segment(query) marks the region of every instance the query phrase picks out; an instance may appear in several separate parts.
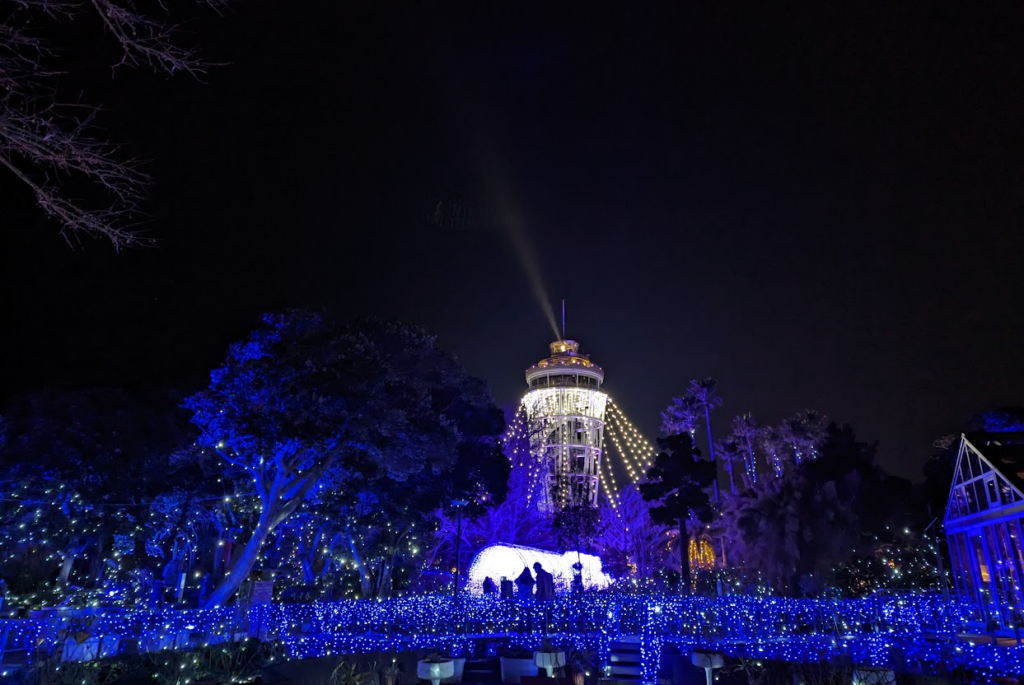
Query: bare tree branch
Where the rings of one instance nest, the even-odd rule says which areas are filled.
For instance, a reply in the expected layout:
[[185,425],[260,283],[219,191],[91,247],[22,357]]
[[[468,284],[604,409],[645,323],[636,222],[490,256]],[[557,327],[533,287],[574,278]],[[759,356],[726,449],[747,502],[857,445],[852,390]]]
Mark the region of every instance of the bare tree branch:
[[[97,134],[96,120],[100,107],[60,101],[54,79],[61,72],[52,65],[56,56],[46,37],[45,28],[76,21],[90,14],[97,16],[105,30],[120,45],[122,56],[116,66],[145,66],[169,75],[184,72],[198,79],[209,65],[193,47],[184,47],[179,40],[182,25],[171,20],[171,10],[161,2],[152,7],[165,16],[153,16],[142,9],[136,0],[9,0],[7,15],[0,24],[0,165],[32,190],[40,210],[59,225],[61,234],[72,246],[85,237],[107,239],[117,248],[153,244],[140,230],[145,217],[139,209],[151,185],[151,178],[140,170],[140,160],[124,155],[119,147]],[[221,12],[226,6],[225,0],[198,0],[194,3]],[[24,27],[33,26],[31,35]]]

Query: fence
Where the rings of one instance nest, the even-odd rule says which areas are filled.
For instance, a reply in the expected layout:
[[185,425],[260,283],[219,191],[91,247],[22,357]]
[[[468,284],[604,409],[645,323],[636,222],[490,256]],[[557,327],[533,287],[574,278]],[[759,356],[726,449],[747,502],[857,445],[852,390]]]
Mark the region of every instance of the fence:
[[283,642],[293,658],[342,653],[431,649],[467,654],[479,641],[498,640],[513,646],[536,648],[545,637],[578,649],[593,649],[606,664],[611,643],[624,634],[639,636],[645,665],[645,680],[653,680],[664,644],[674,644],[683,649],[712,648],[735,655],[796,661],[820,661],[842,657],[873,666],[902,660],[907,663],[956,663],[994,673],[1024,671],[1024,648],[952,642],[969,615],[966,606],[934,595],[891,595],[849,600],[819,600],[735,595],[715,598],[596,594],[540,602],[434,595],[388,599],[199,610],[136,611],[119,609],[53,610],[28,619],[0,621],[0,663],[57,657],[70,661],[87,661],[128,651],[183,649],[252,637]]

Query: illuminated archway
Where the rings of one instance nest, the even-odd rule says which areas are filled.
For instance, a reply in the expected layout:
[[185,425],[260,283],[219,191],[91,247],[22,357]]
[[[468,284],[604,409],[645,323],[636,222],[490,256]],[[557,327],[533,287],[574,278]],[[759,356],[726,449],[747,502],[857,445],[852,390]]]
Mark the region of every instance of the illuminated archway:
[[600,557],[571,551],[561,554],[522,546],[506,544],[495,544],[482,548],[471,561],[467,577],[466,590],[472,594],[481,594],[484,580],[489,577],[497,586],[502,578],[514,579],[527,567],[532,575],[534,562],[539,562],[553,577],[556,589],[562,592],[569,592],[574,573],[573,564],[582,563],[582,579],[585,590],[603,590],[611,584],[611,577],[603,571]]

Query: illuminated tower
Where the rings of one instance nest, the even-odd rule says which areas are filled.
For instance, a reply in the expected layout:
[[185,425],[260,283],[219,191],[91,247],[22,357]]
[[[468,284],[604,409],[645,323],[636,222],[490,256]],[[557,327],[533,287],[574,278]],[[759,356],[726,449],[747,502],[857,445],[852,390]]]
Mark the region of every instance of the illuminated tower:
[[600,460],[607,396],[600,388],[604,378],[604,371],[587,357],[578,353],[578,343],[570,340],[560,340],[550,344],[551,356],[526,369],[526,380],[530,388],[522,400],[530,435],[531,468],[539,490],[538,505],[541,510],[549,512],[571,504],[585,504],[596,507],[598,502]]

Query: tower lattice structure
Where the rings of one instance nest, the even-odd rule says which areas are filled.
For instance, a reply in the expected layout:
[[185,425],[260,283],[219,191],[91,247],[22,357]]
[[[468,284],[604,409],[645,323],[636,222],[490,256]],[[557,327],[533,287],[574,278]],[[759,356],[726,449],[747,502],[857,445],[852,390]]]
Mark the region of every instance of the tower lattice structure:
[[550,512],[572,505],[598,506],[604,424],[608,397],[601,389],[605,372],[585,355],[580,355],[577,341],[559,340],[550,344],[551,356],[526,369],[526,379],[529,389],[521,402],[530,434],[531,467],[538,485],[538,507],[543,511]]

